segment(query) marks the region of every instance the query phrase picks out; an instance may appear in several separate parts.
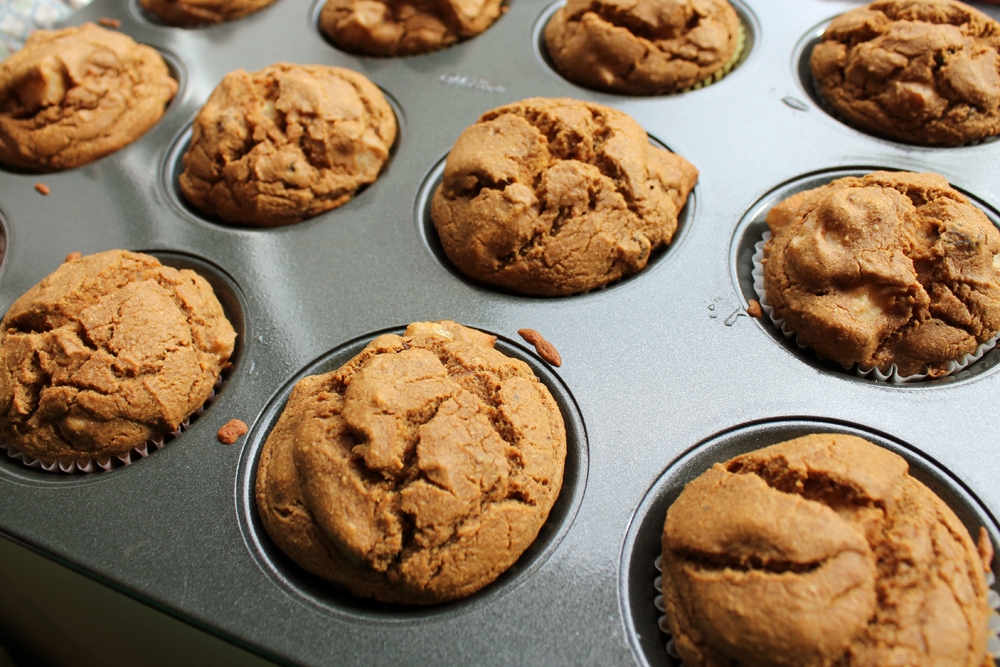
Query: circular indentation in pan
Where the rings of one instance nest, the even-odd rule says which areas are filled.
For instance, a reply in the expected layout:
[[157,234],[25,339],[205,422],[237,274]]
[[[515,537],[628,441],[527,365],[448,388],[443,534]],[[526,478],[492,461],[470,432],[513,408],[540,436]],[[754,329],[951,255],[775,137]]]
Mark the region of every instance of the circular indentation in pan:
[[[370,57],[382,59],[405,58],[413,58],[437,53],[460,46],[465,43],[475,39],[492,28],[503,19],[510,7],[510,0],[503,0],[501,4],[500,13],[497,17],[484,31],[466,38],[461,38],[452,43],[430,51],[401,56],[382,56],[350,51],[335,43],[333,39],[322,30],[320,21],[322,10],[328,0],[315,0],[309,14],[311,26],[323,41],[332,48],[346,54],[358,57]],[[392,7],[394,3],[383,3]]]
[[[733,429],[700,443],[671,464],[647,492],[632,518],[626,537],[620,565],[619,591],[626,635],[640,665],[677,667],[681,661],[668,656],[665,647],[668,637],[659,630],[658,620],[661,613],[656,609],[654,581],[658,575],[654,563],[661,551],[661,538],[667,511],[687,484],[715,464],[745,453],[812,433],[839,433],[857,436],[890,450],[906,459],[910,467],[910,474],[924,484],[951,508],[977,541],[980,526],[985,526],[994,545],[1000,544],[1000,533],[991,515],[965,487],[947,471],[909,446],[890,437],[855,426],[818,420],[793,419],[758,423]],[[993,572],[1000,566],[1000,554],[993,558]]]
[[[964,146],[954,147],[931,147],[918,144],[912,144],[880,136],[855,127],[849,122],[840,116],[826,100],[820,92],[819,85],[812,73],[810,61],[814,47],[822,41],[823,34],[830,21],[825,21],[806,33],[794,47],[792,62],[794,71],[804,91],[811,101],[828,116],[840,123],[860,133],[879,141],[883,141],[901,146],[926,148],[928,150],[945,150],[949,148],[961,148]],[[1000,136],[995,136],[968,144],[965,146],[973,146],[1000,140]]]
[[139,140],[148,133],[152,132],[169,112],[176,101],[182,99],[186,89],[188,79],[187,72],[180,59],[172,53],[161,48],[146,44],[157,51],[162,58],[168,70],[169,75],[178,83],[176,94],[165,104],[163,116],[142,134],[136,137],[131,141],[115,151],[77,167],[53,171],[45,170],[41,171],[0,164],[0,172],[7,172],[17,174],[36,174],[59,173],[84,168],[90,165],[120,153]]
[[[447,158],[447,154],[437,162],[425,177],[418,193],[415,206],[415,217],[418,235],[427,249],[443,267],[457,279],[468,284],[499,293],[524,298],[551,299],[568,297],[552,297],[524,295],[500,287],[478,283],[465,276],[452,264],[442,245],[431,216],[431,203],[435,192],[442,181]],[[669,245],[652,252],[645,267],[640,271],[589,291],[571,295],[568,298],[589,294],[599,293],[637,280],[655,270],[657,266],[674,253],[687,235],[696,211],[696,197],[698,185],[690,193],[684,206],[679,213],[677,228]],[[650,137],[650,142],[656,147],[670,151],[666,145]]]
[[[155,257],[164,265],[181,270],[187,269],[196,272],[210,284],[227,318],[232,325],[237,335],[227,369],[223,369],[214,391],[214,395],[200,411],[190,416],[181,433],[175,436],[167,434],[161,447],[176,447],[182,443],[185,434],[219,398],[238,368],[244,352],[244,342],[248,337],[250,329],[247,315],[248,311],[245,298],[237,283],[225,272],[211,262],[186,253],[164,250],[141,250],[136,250]],[[94,474],[59,474],[59,471],[48,472],[37,467],[29,467],[10,457],[4,449],[0,449],[0,474],[26,484],[62,484],[85,483],[128,467],[157,454],[158,448],[148,446],[148,457],[134,452],[129,455],[129,464],[112,459],[113,468],[105,472],[97,468]]]
[[[554,14],[566,4],[565,0],[560,0],[547,6],[535,21],[532,31],[532,43],[539,62],[555,76],[563,79],[576,86],[580,85],[564,77],[556,67],[549,54],[544,35],[545,29]],[[744,45],[736,61],[722,79],[730,76],[747,61],[751,54],[760,31],[759,23],[751,9],[740,0],[728,0],[738,15],[744,30]],[[705,87],[707,84],[698,84],[691,89],[681,92],[689,92]]]
[[397,130],[395,139],[389,150],[389,156],[375,181],[360,187],[347,202],[339,206],[298,222],[270,227],[266,227],[227,222],[213,216],[206,215],[189,202],[181,191],[179,179],[184,170],[183,158],[191,144],[194,119],[186,124],[168,146],[160,169],[161,173],[160,182],[172,204],[180,211],[201,222],[214,226],[245,231],[252,230],[272,230],[310,223],[348,208],[354,201],[368,190],[376,186],[387,176],[399,146],[403,129],[403,114],[397,100],[385,91],[381,90],[397,121]]
[[[897,171],[880,167],[856,167],[815,172],[785,182],[764,195],[746,212],[737,227],[730,251],[730,269],[737,291],[741,294],[744,307],[751,300],[759,300],[754,284],[752,258],[767,229],[766,217],[771,208],[793,194],[825,185],[836,179],[851,176],[858,177],[883,169],[890,171]],[[800,349],[793,336],[790,340],[765,315],[755,320],[763,331],[792,354],[811,366],[853,381],[875,383],[873,376],[866,378],[854,375],[852,369],[845,370],[839,364],[819,358],[811,348]],[[895,388],[918,388],[937,387],[977,377],[992,371],[1000,362],[1000,351],[1000,345],[986,352],[981,358],[960,371],[938,379],[890,385]],[[995,226],[1000,227],[1000,214],[975,196],[959,188],[954,188],[970,199],[973,205],[981,209]]]
[[424,607],[388,604],[356,597],[300,568],[271,541],[260,520],[255,497],[255,487],[258,463],[264,443],[278,420],[296,383],[304,377],[334,371],[351,359],[376,337],[388,333],[403,334],[403,327],[371,333],[341,345],[306,366],[273,396],[248,434],[240,460],[237,487],[239,521],[245,542],[259,567],[274,584],[302,603],[330,614],[376,623],[423,623],[430,620],[451,618],[481,608],[502,597],[528,580],[556,550],[569,529],[578,511],[586,486],[589,456],[585,427],[574,399],[560,379],[546,366],[519,344],[501,337],[497,339],[496,348],[505,355],[525,361],[550,391],[559,407],[566,425],[567,451],[562,489],[546,521],[535,540],[514,564],[491,584],[466,598],[452,602]]
[[273,4],[274,0],[268,5],[247,14],[221,22],[209,22],[192,25],[176,25],[166,22],[156,14],[142,7],[140,0],[128,0],[126,4],[129,12],[138,22],[162,28],[182,30],[201,30],[231,24],[254,15],[265,10]]

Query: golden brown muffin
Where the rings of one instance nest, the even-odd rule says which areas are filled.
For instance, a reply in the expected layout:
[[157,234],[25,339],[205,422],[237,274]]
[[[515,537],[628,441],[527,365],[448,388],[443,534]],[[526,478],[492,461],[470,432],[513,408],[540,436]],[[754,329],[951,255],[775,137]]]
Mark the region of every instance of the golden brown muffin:
[[504,9],[502,0],[326,0],[320,15],[320,28],[335,46],[347,52],[363,55],[388,57],[415,55],[433,52],[482,33],[500,16]]
[[178,181],[184,197],[201,212],[229,223],[253,226],[277,226],[300,221],[345,204],[360,188],[375,181],[388,159],[397,131],[395,116],[378,87],[361,74],[340,67],[279,63],[255,72],[237,70],[228,74],[214,91],[195,119],[190,146],[182,159],[185,168]]
[[45,172],[67,169],[86,164],[120,149],[141,136],[160,119],[178,87],[160,54],[150,47],[138,44],[126,35],[89,24],[52,31],[40,30],[33,33],[22,48],[0,63],[0,165]]
[[662,542],[664,602],[674,643],[686,667],[809,667],[830,666],[993,667],[987,652],[989,607],[984,563],[966,528],[944,502],[909,474],[906,460],[860,438],[837,434],[808,435],[717,464],[688,485],[668,511]]
[[1000,134],[1000,24],[981,12],[955,0],[881,0],[834,18],[811,55],[811,67],[821,94],[848,123],[864,131],[892,139],[925,145],[954,146]]
[[740,18],[727,0],[645,0],[641,2],[621,0],[569,0],[552,17],[544,31],[547,51],[557,70],[569,80],[592,89],[628,95],[654,95],[678,92],[690,88],[735,64],[744,43]]
[[165,24],[174,26],[187,27],[231,21],[255,12],[272,4],[276,0],[139,0],[142,8],[156,17]]
[[14,449],[44,462],[99,459],[128,454],[132,449],[172,431],[204,404],[232,353],[236,335],[209,283],[195,272],[163,266],[153,257],[120,249],[69,260],[14,302],[0,324],[0,435]]
[[481,589],[511,566],[536,537],[560,491],[566,452],[566,436],[562,416],[551,394],[524,362],[506,357],[494,348],[495,338],[449,321],[412,323],[403,335],[381,335],[342,368],[324,375],[306,377],[297,384],[279,420],[265,443],[257,472],[256,495],[261,518],[271,539],[301,567],[362,597],[407,604],[428,604],[457,599]]
[[766,217],[772,236],[765,248],[764,278],[767,297],[777,316],[796,332],[800,343],[814,348],[819,355],[845,366],[877,367],[885,374],[894,364],[902,377],[917,373],[941,374],[949,362],[972,352],[1000,332],[1000,233],[985,215],[938,175],[903,172],[876,172],[866,176],[842,178],[821,187],[796,194],[774,207]]
[[458,270],[473,280],[531,295],[567,295],[595,288],[644,269],[652,253],[670,243],[677,227],[679,214],[697,180],[698,170],[684,159],[652,145],[643,129],[630,116],[599,104],[568,99],[532,98],[489,111],[463,132],[448,155],[442,182],[433,196],[431,214],[445,253]]

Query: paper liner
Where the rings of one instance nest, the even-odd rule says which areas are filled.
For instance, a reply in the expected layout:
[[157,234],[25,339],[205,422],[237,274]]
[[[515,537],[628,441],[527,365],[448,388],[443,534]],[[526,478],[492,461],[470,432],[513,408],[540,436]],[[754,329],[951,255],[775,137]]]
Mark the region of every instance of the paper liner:
[[93,473],[129,465],[134,462],[146,457],[151,453],[158,450],[182,433],[196,419],[202,415],[207,407],[212,404],[222,383],[222,375],[220,374],[206,401],[188,417],[184,419],[178,427],[161,438],[148,440],[124,454],[100,458],[62,460],[58,459],[49,464],[17,450],[6,442],[0,440],[0,447],[9,457],[18,461],[28,467],[39,468],[48,472],[74,474],[78,472],[85,473]]
[[[993,611],[988,620],[989,635],[987,642],[987,654],[995,660],[1000,659],[1000,612],[1000,594],[993,587],[996,582],[994,572],[986,572],[986,583],[989,588],[987,596],[987,603]],[[670,657],[679,660],[680,657],[675,648],[673,639],[670,632],[662,592],[662,576],[657,575],[653,583],[657,595],[654,599],[654,605],[659,612],[658,625],[660,629],[668,638],[664,648]],[[653,563],[657,572],[662,572],[661,556],[657,556]],[[683,667],[683,663],[678,664]]]
[[700,89],[717,82],[730,73],[738,63],[743,54],[746,41],[746,30],[741,19],[738,26],[737,43],[736,49],[724,66],[711,75],[689,87],[683,89],[677,92],[682,93]]
[[[764,273],[763,262],[765,245],[771,237],[770,231],[765,231],[761,240],[754,246],[755,252],[752,258],[753,267],[752,272],[754,290],[758,297],[762,310],[774,325],[781,331],[785,338],[793,341],[800,350],[812,349],[800,343],[796,334],[787,324],[784,319],[777,317],[767,297],[764,281]],[[929,377],[929,373],[900,376],[894,363],[886,374],[874,367],[866,368],[857,363],[850,367],[841,366],[845,372],[851,372],[856,376],[897,384],[921,381]],[[979,346],[976,350],[956,360],[949,361],[943,372],[936,375],[931,379],[936,379],[956,373],[977,361],[985,354],[996,346],[1000,332]]]

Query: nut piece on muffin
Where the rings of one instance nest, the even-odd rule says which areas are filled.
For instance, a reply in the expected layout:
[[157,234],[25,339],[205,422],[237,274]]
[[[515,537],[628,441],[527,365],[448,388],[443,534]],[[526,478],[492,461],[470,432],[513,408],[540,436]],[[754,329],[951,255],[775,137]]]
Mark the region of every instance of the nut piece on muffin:
[[887,373],[894,364],[901,377],[916,374],[941,375],[951,360],[958,360],[1000,332],[1000,233],[983,212],[938,175],[901,172],[875,172],[866,176],[841,178],[819,188],[797,193],[775,206],[766,216],[772,235],[765,247],[764,276],[767,298],[777,319],[784,319],[801,344],[813,347],[819,355],[847,367],[857,364]]
[[954,0],[881,0],[843,14],[832,21],[811,56],[811,68],[822,96],[847,123],[872,134],[905,142],[934,146],[955,146],[1000,134],[1000,24],[980,11]]
[[478,35],[487,29],[504,11],[503,0],[327,0],[322,8],[319,21],[321,30],[335,46],[347,52],[362,55],[388,57],[416,55],[433,52]]
[[190,146],[183,157],[184,169],[178,181],[184,198],[200,212],[228,223],[251,226],[276,226],[298,222],[344,204],[362,187],[375,181],[386,163],[397,133],[396,117],[378,87],[361,74],[340,67],[279,63],[255,72],[237,70],[226,75],[195,118]]
[[78,167],[121,149],[145,133],[163,116],[167,104],[174,96],[178,87],[162,57],[155,49],[137,43],[126,35],[89,24],[52,31],[40,30],[33,33],[22,48],[0,63],[0,164],[31,171],[48,172]]
[[725,74],[734,66],[742,51],[745,35],[739,16],[726,0],[645,0],[641,2],[617,0],[569,0],[552,17],[544,31],[546,49],[557,70],[569,80],[586,87],[607,92],[630,95],[655,95],[680,92]]
[[686,666],[809,667],[820,665],[915,665],[993,667],[987,652],[989,608],[984,563],[967,529],[941,499],[909,474],[906,460],[859,437],[837,434],[815,434],[785,442],[718,464],[687,485],[667,513],[662,541],[663,597],[675,646]]
[[100,460],[126,455],[149,440],[163,438],[204,405],[233,351],[236,334],[208,282],[197,273],[164,266],[151,256],[118,249],[69,260],[13,303],[0,324],[0,435],[12,449],[46,463]]
[[257,471],[256,494],[261,520],[275,544],[305,570],[339,585],[356,595],[393,603],[432,604],[464,597],[484,587],[510,567],[535,539],[561,489],[566,451],[566,435],[562,415],[551,394],[526,364],[494,350],[495,338],[449,321],[412,323],[402,335],[381,335],[337,371],[300,380],[264,446]]
[[489,111],[461,134],[448,156],[442,180],[432,199],[431,216],[448,258],[461,273],[476,281],[528,295],[563,296],[593,289],[644,269],[652,253],[669,244],[677,228],[679,214],[698,178],[697,169],[683,158],[651,144],[644,130],[628,115],[600,104],[569,99],[532,98]]
[[182,27],[190,27],[231,21],[253,13],[272,4],[276,0],[140,0],[141,7],[167,25]]

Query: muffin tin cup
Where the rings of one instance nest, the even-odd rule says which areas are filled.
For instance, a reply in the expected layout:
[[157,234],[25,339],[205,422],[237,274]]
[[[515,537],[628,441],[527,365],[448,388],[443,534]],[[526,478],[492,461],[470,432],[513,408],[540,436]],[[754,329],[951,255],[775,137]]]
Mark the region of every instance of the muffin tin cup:
[[[995,587],[997,577],[990,571],[986,577],[986,582],[990,589],[988,597],[988,603],[993,611],[989,618],[989,634],[987,642],[987,654],[994,659],[1000,658],[1000,615],[1000,595]],[[654,605],[658,613],[658,624],[664,635],[664,649],[669,657],[677,661],[677,667],[685,667],[681,657],[677,651],[671,634],[669,630],[668,617],[665,612],[662,596],[662,577],[658,575],[652,584],[657,596],[654,601]],[[661,559],[659,555],[654,562],[654,569],[659,572],[661,568]]]
[[[683,663],[673,644],[662,597],[660,543],[667,511],[688,483],[709,469],[715,463],[722,463],[740,455],[812,433],[838,433],[857,436],[902,456],[910,465],[909,473],[942,499],[962,521],[974,542],[978,542],[981,527],[986,529],[987,537],[995,546],[998,542],[998,525],[978,500],[970,495],[951,474],[907,445],[888,436],[854,426],[811,419],[764,422],[745,425],[717,435],[699,444],[671,464],[647,493],[631,522],[622,555],[620,589],[621,601],[626,614],[625,625],[636,657],[640,665],[682,667]],[[1000,598],[994,573],[1000,565],[1000,554],[994,553],[992,571],[986,573],[988,592],[987,601],[993,612],[990,617],[987,653],[994,658],[1000,658]]]
[[[648,96],[657,97],[686,94],[707,87],[722,80],[744,63],[754,46],[754,31],[750,20],[751,12],[740,0],[729,0],[739,19],[737,46],[733,54],[721,68],[693,85],[677,91]],[[547,25],[555,13],[567,4],[561,0],[546,8],[537,21],[534,30],[533,39],[538,56],[552,72],[575,86],[586,87],[564,76],[556,66],[549,55],[544,34]],[[646,95],[631,95],[607,93],[627,97],[646,97]]]
[[242,457],[238,494],[240,500],[241,526],[245,542],[258,566],[274,584],[300,602],[328,615],[345,617],[376,623],[431,622],[471,613],[493,603],[524,583],[526,578],[543,565],[566,535],[578,511],[587,482],[589,456],[585,428],[571,394],[553,371],[519,343],[497,336],[496,349],[506,356],[525,362],[550,392],[559,408],[566,426],[567,450],[561,491],[538,535],[515,563],[494,581],[473,594],[451,602],[427,606],[383,603],[353,596],[341,588],[303,570],[275,545],[264,528],[258,512],[255,493],[258,465],[266,440],[279,419],[296,384],[305,377],[325,374],[341,368],[378,336],[388,334],[403,335],[405,326],[371,333],[331,350],[302,369],[271,399],[258,422],[247,436]]
[[48,463],[17,450],[13,445],[0,440],[0,446],[10,458],[18,461],[26,467],[40,469],[47,472],[71,474],[80,473],[94,473],[111,470],[115,468],[129,465],[147,457],[176,439],[211,406],[223,384],[223,379],[220,374],[204,404],[197,409],[192,415],[186,418],[174,429],[160,438],[149,439],[125,453],[106,457],[81,457],[73,459],[56,459]]
[[[980,359],[995,347],[1000,336],[1000,332],[978,346],[976,350],[948,363],[943,371],[932,376],[925,374],[900,375],[894,363],[886,373],[875,367],[865,368],[861,363],[846,367],[841,366],[845,372],[850,373],[860,378],[868,378],[880,382],[899,384],[920,382],[929,378],[933,380],[954,375]],[[765,232],[761,240],[754,246],[756,251],[752,259],[753,264],[752,275],[754,280],[753,285],[763,312],[786,339],[793,340],[800,351],[811,350],[810,347],[799,342],[797,334],[782,318],[778,317],[767,296],[765,284],[763,260],[765,246],[771,236],[770,232]]]
[[799,41],[794,59],[802,87],[815,104],[834,120],[851,129],[880,141],[893,142],[903,146],[911,146],[925,148],[932,150],[946,150],[958,148],[977,146],[1000,139],[1000,134],[993,135],[951,146],[938,146],[916,143],[912,143],[879,134],[856,126],[849,120],[845,118],[833,107],[820,90],[819,84],[812,72],[811,63],[811,55],[815,46],[822,42],[824,32],[831,21],[827,20],[812,29]]

